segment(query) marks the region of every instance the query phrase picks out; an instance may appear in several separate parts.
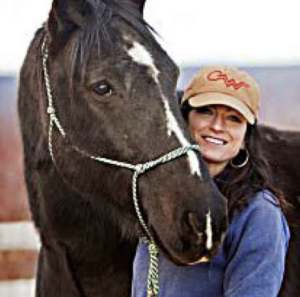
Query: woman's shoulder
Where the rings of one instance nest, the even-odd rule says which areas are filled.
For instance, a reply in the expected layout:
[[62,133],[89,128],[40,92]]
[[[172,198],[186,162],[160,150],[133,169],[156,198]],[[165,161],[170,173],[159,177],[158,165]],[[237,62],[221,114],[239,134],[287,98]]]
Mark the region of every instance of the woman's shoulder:
[[289,243],[290,233],[288,225],[280,206],[279,200],[274,194],[267,190],[262,190],[254,195],[247,206],[240,210],[235,211],[234,215],[229,227],[227,235],[228,244],[233,250],[245,242],[245,246],[253,246],[262,244],[262,241],[272,243],[274,247],[276,241],[279,245],[283,244],[285,251]]
[[249,199],[247,205],[240,210],[237,211],[237,216],[244,216],[256,213],[259,214],[259,213],[263,215],[267,213],[271,214],[274,213],[281,213],[281,211],[280,204],[278,199],[273,193],[266,189],[257,192],[254,196]]
[[248,227],[251,225],[258,226],[259,224],[260,228],[259,229],[263,232],[264,229],[275,229],[277,228],[282,229],[287,229],[287,223],[280,206],[279,200],[273,193],[266,189],[264,189],[256,193],[249,201],[248,205],[241,210],[236,211],[233,220],[233,224],[241,226]]
[[249,246],[260,245],[263,241],[275,244],[276,241],[280,246],[282,243],[286,250],[288,245],[290,234],[289,228],[286,220],[281,210],[277,197],[267,190],[263,190],[254,195],[247,206],[240,210],[236,210],[230,224],[227,235],[227,244],[233,251],[242,245],[246,247]]
[[250,205],[251,203],[254,205],[266,205],[270,204],[277,207],[278,208],[280,208],[280,204],[278,198],[271,192],[267,189],[264,189],[256,193],[256,195],[251,199],[250,200]]

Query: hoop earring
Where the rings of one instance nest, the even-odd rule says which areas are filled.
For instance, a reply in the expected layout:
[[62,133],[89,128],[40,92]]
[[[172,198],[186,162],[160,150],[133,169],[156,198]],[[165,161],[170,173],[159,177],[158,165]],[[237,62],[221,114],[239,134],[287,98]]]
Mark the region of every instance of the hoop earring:
[[[234,168],[241,168],[245,166],[249,161],[250,155],[248,150],[246,149],[248,148],[244,148],[240,150],[237,156],[230,160],[230,165]],[[235,159],[238,162],[234,162]]]

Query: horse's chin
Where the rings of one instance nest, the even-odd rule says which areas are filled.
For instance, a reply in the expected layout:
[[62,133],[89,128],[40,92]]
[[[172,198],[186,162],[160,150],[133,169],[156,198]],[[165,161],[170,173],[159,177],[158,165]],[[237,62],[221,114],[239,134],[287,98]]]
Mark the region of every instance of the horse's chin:
[[160,247],[161,250],[164,257],[173,263],[179,266],[187,266],[194,265],[199,263],[208,262],[210,259],[209,255],[203,255],[203,256],[195,255],[191,253],[187,254],[176,254],[173,252],[167,252]]
[[201,263],[205,263],[211,261],[209,260],[211,259],[206,256],[203,257],[198,260],[199,261],[188,263],[189,267],[190,266],[196,265]]
[[168,260],[179,266],[191,266],[196,265],[202,263],[206,263],[210,261],[217,253],[217,251],[213,251],[207,252],[207,251],[200,253],[202,252],[195,251],[197,252],[192,252],[181,254],[176,254],[172,252],[166,252],[164,248],[163,254]]
[[156,233],[154,233],[155,237],[156,244],[157,244],[164,257],[175,264],[180,266],[184,266],[195,265],[201,263],[208,262],[217,254],[218,250],[219,244],[215,244],[213,249],[209,251],[207,249],[200,246],[191,248],[184,251],[183,248],[184,244],[179,242],[177,250],[174,245],[169,245],[165,244],[162,240],[160,240]]

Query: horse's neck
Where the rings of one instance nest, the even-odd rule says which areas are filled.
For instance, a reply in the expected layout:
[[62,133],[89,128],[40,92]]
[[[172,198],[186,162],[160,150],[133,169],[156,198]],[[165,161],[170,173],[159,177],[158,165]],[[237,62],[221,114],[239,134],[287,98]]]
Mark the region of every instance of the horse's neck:
[[[53,274],[63,274],[69,287],[79,287],[75,290],[85,292],[77,296],[94,296],[96,295],[105,297],[118,296],[129,296],[132,271],[132,265],[135,248],[135,243],[122,238],[121,232],[117,227],[111,211],[105,207],[106,203],[102,202],[102,207],[96,210],[88,199],[75,192],[70,186],[63,182],[59,175],[55,171],[51,170],[52,174],[47,174],[43,177],[44,205],[42,206],[47,212],[47,220],[51,225],[45,226],[44,233],[41,229],[44,240],[44,255],[53,250],[55,255],[51,258],[54,267],[60,266],[61,272],[53,270]],[[56,196],[51,196],[51,186],[56,185],[55,192]],[[48,231],[52,234],[51,238],[47,238]],[[106,198],[104,197],[99,197],[99,202]],[[41,271],[42,275],[46,271]]]
[[[126,243],[115,248],[109,248],[109,246],[105,249],[98,246],[89,250],[90,254],[86,256],[87,250],[82,254],[76,249],[61,243],[54,242],[49,246],[43,246],[41,252],[37,284],[38,293],[42,287],[42,292],[47,291],[49,297],[65,296],[84,297],[92,297],[96,296],[107,297],[113,297],[117,296],[130,297],[132,271],[131,273],[132,261],[132,247]],[[36,296],[43,297],[42,293]],[[108,244],[103,241],[103,245]]]

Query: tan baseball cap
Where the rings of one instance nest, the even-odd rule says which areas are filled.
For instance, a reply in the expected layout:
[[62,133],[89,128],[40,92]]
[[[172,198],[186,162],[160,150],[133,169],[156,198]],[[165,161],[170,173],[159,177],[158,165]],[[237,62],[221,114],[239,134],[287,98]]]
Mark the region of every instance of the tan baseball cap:
[[197,73],[190,84],[185,91],[182,98],[181,105],[188,100],[190,107],[200,107],[208,105],[220,104],[228,106],[236,110],[242,114],[250,124],[254,124],[258,116],[261,95],[260,94],[260,89],[257,83],[249,74],[234,67],[204,67]]

